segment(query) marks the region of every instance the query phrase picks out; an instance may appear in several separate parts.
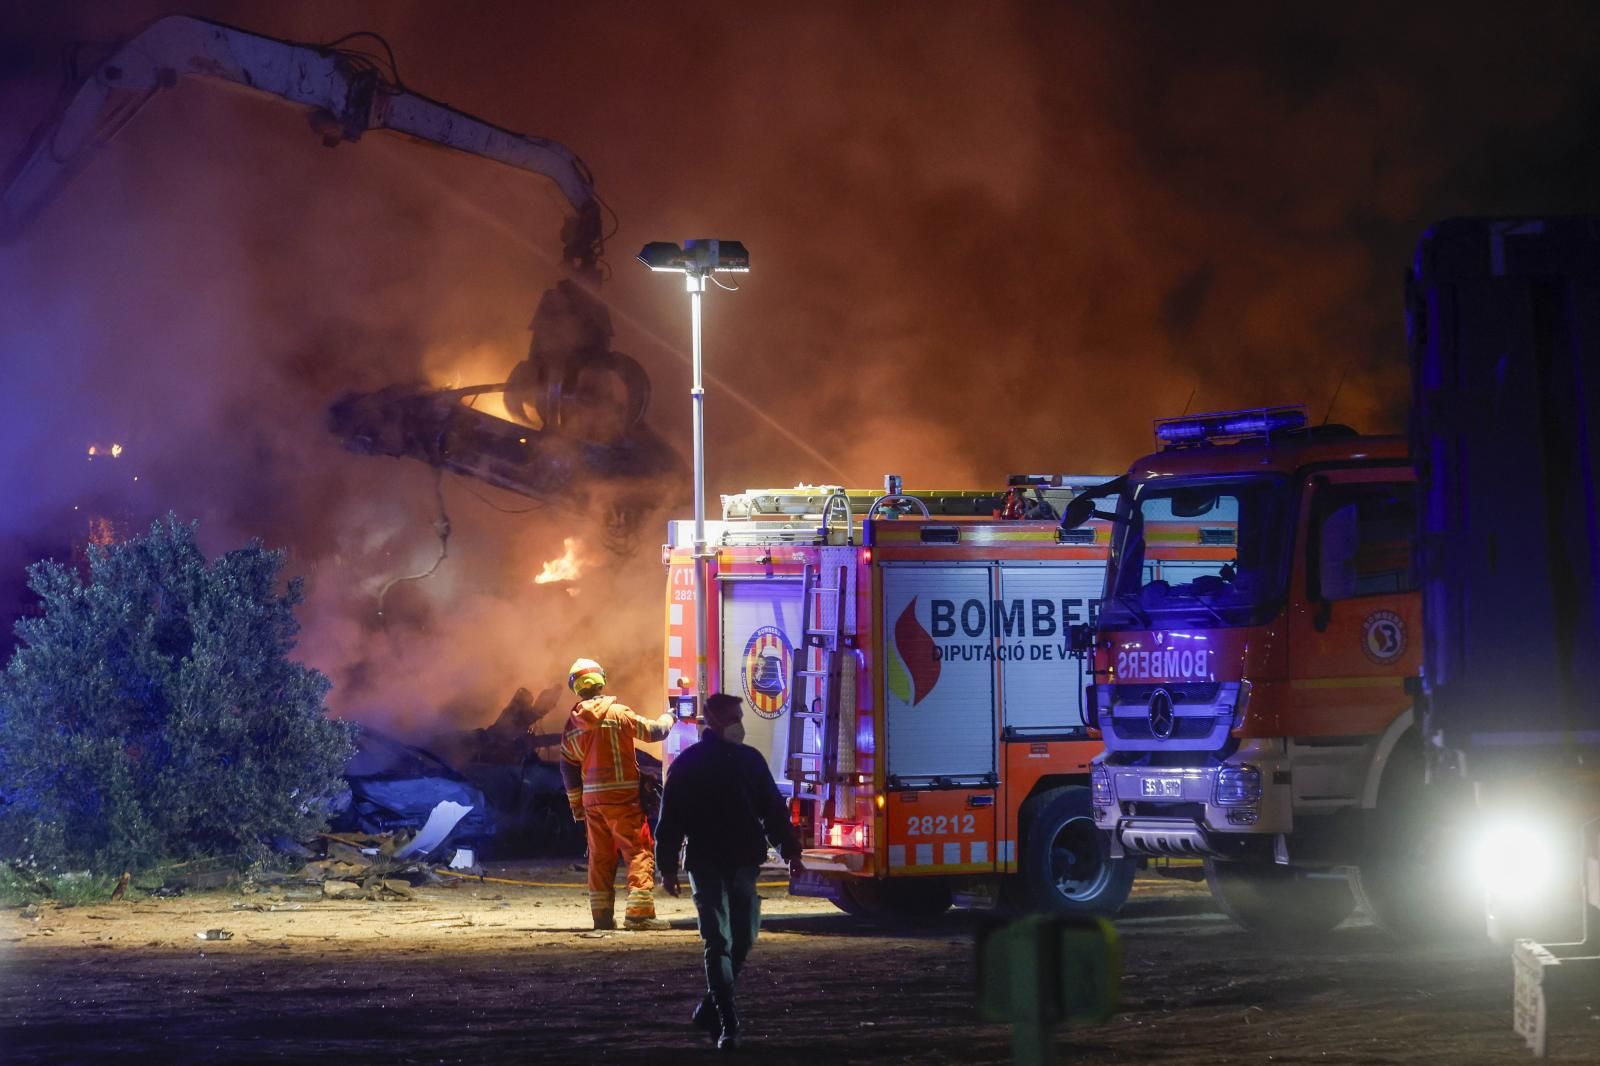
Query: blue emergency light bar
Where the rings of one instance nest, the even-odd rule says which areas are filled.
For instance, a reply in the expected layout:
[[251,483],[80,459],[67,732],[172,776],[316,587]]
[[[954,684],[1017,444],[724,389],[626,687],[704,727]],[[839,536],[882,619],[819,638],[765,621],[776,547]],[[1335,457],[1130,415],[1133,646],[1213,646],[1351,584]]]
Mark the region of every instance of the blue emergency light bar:
[[1307,425],[1307,416],[1303,404],[1209,413],[1183,417],[1156,420],[1154,433],[1158,446],[1166,449],[1260,436],[1269,436],[1275,432],[1302,429]]

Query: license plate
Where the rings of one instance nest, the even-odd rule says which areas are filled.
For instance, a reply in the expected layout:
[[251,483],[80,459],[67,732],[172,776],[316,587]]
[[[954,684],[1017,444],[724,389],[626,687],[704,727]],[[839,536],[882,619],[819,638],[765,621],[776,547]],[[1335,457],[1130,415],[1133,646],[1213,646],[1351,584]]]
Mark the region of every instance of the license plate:
[[1141,794],[1146,797],[1177,798],[1182,797],[1182,788],[1183,782],[1181,778],[1141,778]]

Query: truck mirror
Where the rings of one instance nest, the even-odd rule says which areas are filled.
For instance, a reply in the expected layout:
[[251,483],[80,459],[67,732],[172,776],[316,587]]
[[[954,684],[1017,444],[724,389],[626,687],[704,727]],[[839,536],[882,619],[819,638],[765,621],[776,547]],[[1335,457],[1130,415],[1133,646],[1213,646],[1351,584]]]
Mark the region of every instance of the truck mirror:
[[1099,510],[1094,505],[1094,500],[1086,496],[1079,496],[1068,502],[1063,511],[1059,526],[1063,531],[1078,528],[1090,519],[1098,519],[1106,521],[1113,521],[1117,518],[1114,512]]
[[1070,650],[1076,653],[1084,653],[1092,650],[1095,642],[1095,627],[1090,624],[1076,624],[1069,627],[1069,636]]
[[1093,515],[1095,510],[1094,501],[1086,495],[1080,495],[1070,500],[1064,508],[1060,522],[1060,529],[1075,529],[1087,522]]

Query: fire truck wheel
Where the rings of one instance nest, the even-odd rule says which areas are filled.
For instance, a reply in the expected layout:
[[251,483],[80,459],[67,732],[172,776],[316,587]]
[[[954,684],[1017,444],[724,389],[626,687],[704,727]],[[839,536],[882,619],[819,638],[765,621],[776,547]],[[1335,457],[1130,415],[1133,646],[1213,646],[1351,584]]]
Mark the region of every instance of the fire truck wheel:
[[853,916],[885,924],[902,925],[919,925],[932,923],[941,917],[953,903],[949,885],[940,880],[918,878],[888,881],[882,881],[852,878],[843,883],[839,896],[832,901],[838,908]]
[[1482,902],[1467,879],[1462,878],[1453,859],[1463,848],[1463,842],[1447,833],[1455,812],[1471,808],[1473,798],[1443,781],[1425,785],[1422,750],[1415,734],[1407,734],[1392,752],[1364,838],[1366,848],[1358,866],[1351,869],[1351,882],[1356,898],[1372,922],[1398,941],[1415,942],[1481,936]]
[[1357,905],[1347,878],[1336,871],[1317,871],[1318,877],[1305,870],[1263,863],[1205,860],[1206,881],[1216,902],[1231,919],[1248,931],[1275,938],[1317,936],[1328,933],[1353,913]]
[[1112,859],[1108,836],[1096,828],[1092,815],[1090,790],[1071,786],[1046,799],[1026,825],[1020,853],[1021,880],[1030,908],[1049,913],[1115,916],[1129,896],[1136,871],[1136,859]]

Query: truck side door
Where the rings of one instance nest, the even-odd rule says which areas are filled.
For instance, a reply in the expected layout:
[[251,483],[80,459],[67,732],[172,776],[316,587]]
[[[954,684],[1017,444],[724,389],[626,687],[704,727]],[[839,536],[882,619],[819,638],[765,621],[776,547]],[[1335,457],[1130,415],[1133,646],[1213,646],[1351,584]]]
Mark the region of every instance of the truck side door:
[[885,653],[883,706],[888,793],[886,811],[889,874],[920,875],[993,872],[996,862],[996,643],[990,617],[996,599],[991,567],[987,564],[941,565],[890,562],[882,567],[882,623]]
[[1358,798],[1373,747],[1391,723],[1411,705],[1404,680],[1418,672],[1421,650],[1420,607],[1413,561],[1416,486],[1408,468],[1382,467],[1327,472],[1308,477],[1302,499],[1289,625],[1290,698],[1283,725],[1294,754],[1294,795],[1296,804],[1342,806]]

